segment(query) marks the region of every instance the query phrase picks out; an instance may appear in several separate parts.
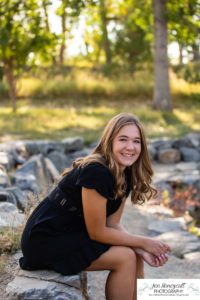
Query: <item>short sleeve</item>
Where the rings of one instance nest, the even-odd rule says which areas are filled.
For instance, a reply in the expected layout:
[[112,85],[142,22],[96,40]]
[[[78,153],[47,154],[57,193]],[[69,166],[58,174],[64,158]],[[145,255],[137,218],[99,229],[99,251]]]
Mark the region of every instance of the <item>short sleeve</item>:
[[109,170],[109,169],[99,163],[91,163],[85,166],[81,167],[80,166],[80,170],[79,175],[76,182],[76,185],[91,189],[95,189],[98,193],[104,197],[109,200],[113,200],[115,199],[114,192],[114,179],[112,174]]

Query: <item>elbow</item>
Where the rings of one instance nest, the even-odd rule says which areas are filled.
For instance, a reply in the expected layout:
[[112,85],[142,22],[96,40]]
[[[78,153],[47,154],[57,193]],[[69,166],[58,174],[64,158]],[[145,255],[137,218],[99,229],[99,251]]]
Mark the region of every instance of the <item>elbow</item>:
[[102,241],[103,237],[103,233],[104,232],[95,230],[92,230],[88,231],[89,236],[91,240],[98,241]]

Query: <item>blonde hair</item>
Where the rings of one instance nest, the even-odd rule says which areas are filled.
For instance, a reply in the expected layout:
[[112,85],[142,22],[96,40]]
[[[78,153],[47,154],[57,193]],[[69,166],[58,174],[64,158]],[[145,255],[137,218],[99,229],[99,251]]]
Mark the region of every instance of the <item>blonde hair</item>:
[[122,127],[129,125],[136,125],[139,129],[141,141],[141,152],[139,157],[135,163],[132,166],[128,167],[131,171],[131,202],[141,204],[147,199],[149,200],[152,196],[155,196],[157,192],[155,188],[151,185],[153,172],[147,148],[146,138],[145,137],[143,128],[138,118],[131,114],[125,113],[121,113],[112,118],[108,123],[105,128],[98,144],[92,152],[91,154],[83,158],[79,158],[76,160],[74,162],[71,169],[67,169],[63,172],[63,176],[69,173],[72,168],[75,168],[80,166],[84,166],[90,163],[97,162],[102,164],[108,168],[114,176],[115,182],[115,192],[116,197],[124,197],[126,188],[125,174],[124,173],[117,162],[114,159],[112,153],[112,147],[113,141],[116,136]]

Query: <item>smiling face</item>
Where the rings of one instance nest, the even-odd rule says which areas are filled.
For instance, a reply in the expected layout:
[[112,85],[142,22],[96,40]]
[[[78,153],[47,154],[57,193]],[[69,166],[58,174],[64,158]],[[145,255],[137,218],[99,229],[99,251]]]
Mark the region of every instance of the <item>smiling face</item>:
[[132,165],[136,162],[140,155],[141,151],[141,139],[140,132],[137,126],[133,124],[129,125],[126,125],[120,129],[116,136],[114,137],[112,145],[112,149],[113,157],[118,164],[124,169],[124,168]]

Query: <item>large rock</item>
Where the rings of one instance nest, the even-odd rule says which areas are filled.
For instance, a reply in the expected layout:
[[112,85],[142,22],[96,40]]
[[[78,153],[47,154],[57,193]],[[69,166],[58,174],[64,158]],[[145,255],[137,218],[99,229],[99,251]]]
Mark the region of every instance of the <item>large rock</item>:
[[30,190],[36,193],[46,192],[51,185],[52,183],[52,178],[46,166],[44,156],[40,154],[38,155],[32,156],[30,159],[17,170],[14,176],[14,182],[20,189],[25,190]]
[[161,233],[177,231],[181,231],[187,228],[186,227],[186,226],[184,218],[180,217],[181,218],[166,218],[162,220],[159,220],[152,222],[148,225],[148,229],[154,232]]
[[158,151],[158,158],[159,162],[166,164],[171,163],[176,163],[180,161],[181,160],[181,156],[180,151],[176,149],[169,148],[167,149],[162,149]]
[[16,198],[13,194],[6,190],[0,190],[0,202],[8,202],[13,204],[17,206],[17,202]]
[[48,159],[50,159],[55,166],[57,170],[61,173],[67,166],[67,158],[65,154],[61,152],[57,151],[53,151],[51,152],[47,155]]
[[180,258],[182,258],[186,255],[185,254],[192,252],[196,252],[200,251],[200,241],[198,237],[188,232],[184,231],[179,231],[177,232],[170,232],[164,233],[156,237],[155,238],[163,241],[170,245],[170,246],[172,250],[172,254]]
[[87,280],[86,273],[81,273],[75,276],[63,276],[53,271],[27,271],[19,270],[16,276],[13,281],[8,284],[6,289],[8,296],[16,300],[39,299],[58,300],[82,300],[87,299]]
[[[4,190],[9,193],[9,194],[14,196],[15,198],[15,203],[14,203],[17,207],[20,210],[25,211],[27,209],[28,205],[28,199],[25,193],[17,187],[15,186],[11,186],[13,187],[9,187]],[[10,200],[9,202],[11,202]]]
[[35,155],[40,153],[44,155],[46,155],[51,152],[53,151],[57,151],[63,153],[68,153],[68,152],[81,150],[83,147],[84,142],[82,137],[76,137],[72,138],[67,138],[65,139],[61,142],[57,141],[45,140],[25,140],[20,142],[25,148],[29,156]]
[[195,149],[190,148],[186,147],[181,147],[180,150],[181,154],[183,158],[183,161],[187,162],[196,161],[200,161],[200,153]]
[[4,166],[6,169],[7,170],[11,170],[14,166],[15,162],[14,164],[14,159],[10,153],[8,152],[6,152],[0,151],[0,164]]
[[83,149],[84,141],[83,137],[72,137],[70,138],[66,138],[62,140],[62,143],[64,147],[64,153],[79,151],[79,150]]
[[11,183],[8,175],[4,166],[2,165],[0,165],[0,188],[4,188],[10,185]]
[[186,140],[189,140],[190,144],[195,148],[198,148],[200,145],[200,133],[190,132],[192,133],[188,133],[185,137]]
[[0,229],[7,228],[7,227],[11,228],[15,228],[25,223],[25,215],[18,212],[16,206],[10,203],[0,203]]

